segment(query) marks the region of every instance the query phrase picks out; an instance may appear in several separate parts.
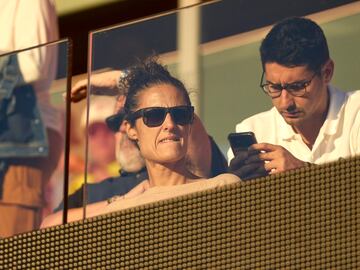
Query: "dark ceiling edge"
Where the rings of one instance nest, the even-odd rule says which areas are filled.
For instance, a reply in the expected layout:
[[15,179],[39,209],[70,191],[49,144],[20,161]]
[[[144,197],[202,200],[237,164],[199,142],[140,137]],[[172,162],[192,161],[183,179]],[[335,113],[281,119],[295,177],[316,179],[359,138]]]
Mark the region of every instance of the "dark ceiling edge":
[[[88,33],[92,31],[113,25],[119,24],[174,10],[177,8],[177,0],[125,0],[93,8],[84,10],[80,12],[64,15],[59,17],[59,23],[60,37],[63,38],[67,37],[73,40],[73,74],[86,73],[87,61]],[[295,15],[293,10],[290,11],[290,4],[286,5],[283,0],[277,0],[270,3],[265,1],[263,5],[258,4],[263,0],[258,1],[236,0],[241,2],[247,10],[244,10],[244,14],[253,14],[256,10],[261,16],[256,16],[256,20],[248,18],[248,22],[242,22],[244,27],[243,32],[251,30],[255,28],[266,26],[275,22],[281,18],[289,16],[302,16],[358,1],[350,0],[315,0],[308,3],[305,1],[299,4]],[[277,10],[275,12],[267,12],[268,8],[267,5],[271,5],[271,9]],[[259,5],[263,9],[259,10]],[[210,1],[201,1],[205,3]]]
[[60,38],[68,37],[73,40],[73,74],[78,74],[86,72],[88,33],[93,30],[145,17],[167,11],[176,9],[177,5],[177,1],[175,0],[168,1],[158,0],[127,0],[113,3],[94,8],[84,10],[80,12],[64,15],[59,17],[59,24]]

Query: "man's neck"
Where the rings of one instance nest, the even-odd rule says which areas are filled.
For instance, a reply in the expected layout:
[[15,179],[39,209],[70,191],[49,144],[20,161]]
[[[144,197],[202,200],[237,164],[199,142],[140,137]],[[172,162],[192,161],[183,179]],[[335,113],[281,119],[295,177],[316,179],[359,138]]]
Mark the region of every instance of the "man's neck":
[[324,123],[326,119],[328,113],[330,101],[330,97],[328,93],[326,102],[323,106],[323,109],[318,113],[314,115],[312,115],[310,119],[308,119],[303,123],[297,126],[292,126],[293,130],[301,136],[303,141],[309,148],[310,149],[312,149],[315,142],[319,134],[320,130]]
[[321,128],[325,120],[323,119],[313,119],[311,122],[297,127],[293,126],[294,131],[300,135],[303,141],[309,148],[310,149],[312,149],[315,142],[317,138]]

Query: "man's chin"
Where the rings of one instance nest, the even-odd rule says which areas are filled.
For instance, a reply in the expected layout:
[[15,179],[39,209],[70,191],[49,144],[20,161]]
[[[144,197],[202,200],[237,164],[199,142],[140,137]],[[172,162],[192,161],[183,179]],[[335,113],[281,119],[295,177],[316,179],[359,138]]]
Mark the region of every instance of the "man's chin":
[[301,124],[303,120],[302,118],[298,117],[287,117],[283,116],[283,118],[287,124],[292,125],[290,126],[295,126]]

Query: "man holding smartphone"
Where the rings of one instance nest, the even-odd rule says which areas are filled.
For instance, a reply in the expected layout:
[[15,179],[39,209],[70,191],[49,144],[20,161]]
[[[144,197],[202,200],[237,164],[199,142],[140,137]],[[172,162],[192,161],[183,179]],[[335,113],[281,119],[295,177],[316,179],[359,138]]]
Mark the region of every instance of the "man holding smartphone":
[[288,18],[275,25],[267,35],[261,44],[260,51],[263,70],[259,87],[271,98],[274,107],[268,111],[260,113],[246,119],[236,126],[236,132],[253,131],[259,143],[250,146],[247,151],[240,152],[234,157],[232,152],[229,148],[228,157],[230,164],[230,171],[242,178],[248,179],[263,176],[266,172],[271,174],[306,166],[312,163],[319,164],[353,156],[360,154],[360,91],[349,92],[345,93],[330,85],[334,70],[334,63],[330,58],[327,42],[322,29],[313,21],[303,18]]

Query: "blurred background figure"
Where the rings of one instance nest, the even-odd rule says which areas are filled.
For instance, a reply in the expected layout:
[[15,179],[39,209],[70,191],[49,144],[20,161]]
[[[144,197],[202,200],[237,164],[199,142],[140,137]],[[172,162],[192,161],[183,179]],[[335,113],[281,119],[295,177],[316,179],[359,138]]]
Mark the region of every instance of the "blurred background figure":
[[[205,144],[213,142],[203,127],[200,120],[194,116],[194,107],[192,107],[188,93],[184,85],[169,73],[166,68],[151,58],[145,62],[131,68],[128,76],[123,77],[119,84],[120,88],[127,90],[126,102],[124,95],[118,98],[117,114],[112,116],[116,119],[110,127],[113,131],[117,131],[117,141],[120,152],[127,153],[119,160],[126,169],[125,157],[134,171],[134,162],[142,158],[145,162],[139,162],[139,169],[145,164],[148,174],[148,180],[143,181],[126,194],[117,194],[112,198],[87,206],[86,211],[88,217],[117,210],[118,202],[115,208],[108,205],[118,199],[134,199],[135,195],[139,197],[132,201],[124,201],[121,209],[156,201],[193,192],[221,186],[230,183],[238,182],[239,178],[229,174],[218,175],[208,180],[197,175],[190,170],[200,167],[194,162],[193,155],[194,151],[188,151],[188,146],[198,142]],[[49,216],[44,220],[42,227],[52,226],[61,223],[62,211]],[[83,218],[83,208],[69,210],[68,215],[69,222]],[[117,181],[121,186],[126,179],[123,173]],[[130,158],[130,149],[133,149],[134,158]],[[198,150],[203,149],[202,145],[197,145]],[[191,134],[195,130],[197,139]],[[204,172],[212,175],[215,172]],[[197,140],[200,135],[203,140]],[[144,106],[139,110],[137,106]],[[124,109],[120,110],[122,103]],[[215,159],[224,158],[220,156]],[[109,125],[109,117],[107,121]],[[100,192],[100,188],[96,189]]]
[[[76,190],[72,190],[71,194],[68,198],[68,208],[78,208],[83,206],[84,200],[84,192],[86,192],[86,203],[89,204],[108,199],[116,195],[125,194],[138,184],[148,178],[147,172],[145,166],[145,162],[141,155],[139,150],[135,143],[128,138],[123,121],[125,116],[124,111],[124,104],[126,99],[125,95],[121,95],[116,98],[112,97],[113,101],[117,100],[114,113],[115,113],[105,119],[106,125],[113,133],[115,137],[115,152],[119,170],[116,175],[92,182],[88,183],[84,186],[84,176],[78,177],[76,184],[76,186],[83,184],[81,187]],[[63,209],[63,202],[61,202],[59,206],[54,210],[58,211]],[[75,183],[71,186],[75,189]]]
[[[1,72],[0,79],[1,85],[0,108],[2,112],[7,112],[2,115],[3,124],[0,132],[1,136],[0,141],[1,150],[0,161],[0,237],[7,237],[39,228],[44,204],[44,193],[45,187],[56,167],[63,148],[60,123],[61,118],[58,110],[51,105],[49,91],[52,81],[55,77],[57,62],[57,47],[55,45],[31,49],[8,57],[1,57]],[[58,40],[58,25],[55,7],[52,0],[32,0],[28,1],[14,0],[1,0],[0,5],[0,54],[6,53]],[[15,71],[13,84],[6,84],[8,67]],[[30,133],[26,137],[18,129]],[[10,147],[9,151],[4,151],[3,147]],[[12,109],[7,104],[13,104]]]
[[[92,75],[91,82],[91,92],[111,95],[109,97],[99,96],[104,100],[103,105],[99,104],[96,106],[90,103],[90,112],[89,121],[91,124],[93,118],[102,119],[100,115],[108,109],[111,102],[114,102],[115,113],[107,117],[104,121],[108,127],[115,135],[116,140],[115,149],[116,160],[121,168],[117,174],[99,181],[90,182],[85,186],[81,186],[84,182],[84,177],[82,174],[71,187],[71,194],[68,199],[68,208],[77,208],[82,207],[84,203],[94,203],[111,198],[112,196],[125,194],[141,182],[148,178],[144,160],[139,149],[136,145],[127,135],[123,121],[125,116],[124,106],[128,89],[123,87],[118,88],[118,82],[122,77],[122,71],[109,71]],[[226,160],[215,142],[207,133],[199,118],[195,116],[188,149],[187,158],[187,166],[196,175],[203,177],[213,177],[225,172],[227,168]],[[88,82],[86,78],[77,82],[72,89],[71,94],[71,98],[73,102],[78,102],[86,98]],[[90,145],[91,136],[89,133],[89,156],[93,155]],[[86,123],[86,111],[84,111],[81,122]],[[63,201],[54,211],[63,210]],[[91,96],[92,103],[96,103],[96,96]],[[86,193],[86,201],[84,202],[84,193]],[[114,97],[118,94],[117,98]]]
[[[88,124],[88,141],[89,153],[88,157],[87,180],[88,183],[95,183],[107,178],[119,175],[120,165],[116,162],[115,145],[115,134],[106,126],[105,119],[112,114],[115,106],[116,100],[114,97],[102,96],[91,96]],[[70,183],[69,194],[72,194],[84,184],[84,173],[75,177]],[[80,121],[84,136],[86,136],[87,109],[85,108],[82,113]]]

